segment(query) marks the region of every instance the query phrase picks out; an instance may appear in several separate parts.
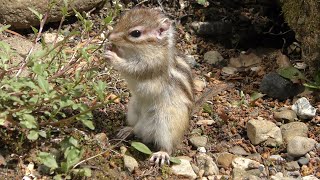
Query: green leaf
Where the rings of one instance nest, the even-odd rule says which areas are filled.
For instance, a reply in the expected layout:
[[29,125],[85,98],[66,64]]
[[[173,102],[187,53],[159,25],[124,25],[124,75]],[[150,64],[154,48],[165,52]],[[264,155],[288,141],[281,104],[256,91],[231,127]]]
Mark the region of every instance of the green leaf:
[[38,132],[34,130],[31,130],[27,136],[28,139],[31,140],[37,140],[39,136]]
[[76,139],[71,136],[72,137],[65,138],[60,144],[61,147],[63,151],[64,151],[70,147],[79,147],[79,145],[77,139]]
[[58,174],[54,176],[53,179],[54,180],[65,180],[65,178],[62,178],[62,174]]
[[5,42],[1,41],[0,42],[0,49],[4,50],[4,52],[8,54],[9,53],[10,53],[11,48],[9,44]]
[[48,94],[49,92],[49,84],[47,80],[43,77],[42,76],[38,76],[38,83],[41,88]]
[[110,22],[114,19],[113,18],[112,16],[108,16],[104,18],[103,21],[106,25],[107,24],[112,23]]
[[54,169],[58,168],[58,165],[54,156],[55,155],[53,155],[50,153],[44,152],[40,152],[38,155],[38,157],[41,163],[48,167],[52,169]]
[[23,119],[20,122],[21,125],[26,128],[30,129],[37,128],[37,123],[34,117],[35,116],[33,116],[30,114],[23,114],[21,118]]
[[75,16],[81,21],[85,20],[84,19],[82,15],[77,11],[74,9],[72,10],[75,12]]
[[37,34],[39,32],[38,29],[34,28],[36,27],[31,26],[32,31],[33,29],[34,34]]
[[5,123],[5,119],[1,117],[0,118],[0,126],[3,126]]
[[39,130],[38,133],[41,137],[46,138],[47,136],[46,132],[42,130]]
[[141,152],[145,154],[151,155],[152,153],[152,152],[147,146],[140,142],[132,142],[131,145],[132,147]]
[[100,80],[99,80],[95,86],[94,85],[94,90],[95,90],[97,94],[99,99],[102,101],[104,100],[105,90],[107,86],[108,85],[104,82]]
[[87,168],[84,168],[80,169],[73,169],[72,171],[76,174],[80,176],[92,177],[90,176],[92,176],[91,169]]
[[44,64],[39,63],[35,63],[32,68],[32,71],[38,75],[42,75],[44,71]]
[[0,27],[0,33],[5,30],[9,28],[11,25],[7,25]]
[[281,76],[288,79],[293,80],[306,80],[305,76],[296,68],[294,67],[287,67],[285,68],[281,68],[277,70],[277,73]]
[[169,161],[170,159],[170,163],[171,162],[175,164],[181,164],[181,160],[175,157],[170,157]]
[[319,71],[315,73],[315,77],[314,78],[315,84],[319,85],[320,87],[320,71]]
[[258,92],[253,92],[255,93],[251,94],[250,98],[251,102],[254,101],[255,101],[260,98],[266,95]]
[[72,147],[68,147],[70,148],[67,148],[64,154],[64,157],[68,160],[66,161],[67,169],[68,169],[77,163],[81,160],[81,157],[83,153],[83,151],[78,149],[79,148]]
[[43,15],[39,13],[39,12],[32,8],[28,7],[29,10],[33,12],[33,15],[34,13],[39,20],[42,20],[43,16]]
[[207,1],[208,0],[197,0],[197,3],[201,5],[205,5]]
[[92,130],[96,129],[95,128],[92,121],[91,120],[81,119],[80,120],[84,125]]

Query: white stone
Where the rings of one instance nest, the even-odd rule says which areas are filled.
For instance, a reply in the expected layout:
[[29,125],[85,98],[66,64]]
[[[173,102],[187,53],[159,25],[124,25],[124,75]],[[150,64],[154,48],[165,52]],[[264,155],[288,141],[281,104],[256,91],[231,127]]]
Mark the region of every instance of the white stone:
[[312,175],[310,175],[302,177],[302,180],[319,180],[316,176]]
[[197,167],[198,165],[199,169],[204,170],[204,174],[205,176],[214,175],[218,175],[219,173],[219,169],[213,160],[213,158],[203,153],[199,153],[196,157]]
[[197,177],[197,176],[194,171],[190,163],[190,161],[182,158],[179,160],[181,160],[181,164],[176,164],[171,167],[172,171],[175,175],[179,175],[187,177],[192,179],[196,179]]
[[44,33],[43,36],[44,42],[48,44],[50,44],[54,43],[54,42],[57,35],[57,38],[56,43],[61,42],[64,38],[64,36],[56,33]]
[[243,170],[247,170],[249,168],[256,167],[258,168],[260,166],[264,166],[262,165],[258,162],[253,160],[241,157],[236,157],[232,162],[232,167],[235,168],[241,169]]
[[203,90],[206,86],[206,82],[204,80],[198,79],[196,79],[192,82],[194,82],[194,88],[195,90],[200,92],[203,91]]
[[199,147],[198,146],[197,151],[201,153],[206,153],[206,151],[205,147]]
[[283,143],[282,136],[280,128],[276,126],[273,122],[265,120],[250,120],[247,124],[247,135],[252,144],[256,145],[262,142],[269,140],[273,140],[279,145],[281,145]]
[[132,157],[127,155],[124,155],[123,158],[124,162],[124,166],[131,172],[133,172],[134,169],[139,166],[137,161]]
[[211,125],[216,121],[212,120],[200,120],[195,123],[198,125]]
[[316,114],[316,108],[313,107],[308,100],[304,97],[303,97],[299,99],[292,105],[292,110],[296,112],[299,117],[305,119],[312,119]]

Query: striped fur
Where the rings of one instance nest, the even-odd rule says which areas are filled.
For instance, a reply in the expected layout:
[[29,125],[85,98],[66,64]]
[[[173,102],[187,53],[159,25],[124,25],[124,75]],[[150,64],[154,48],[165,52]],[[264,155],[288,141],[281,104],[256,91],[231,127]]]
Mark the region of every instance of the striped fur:
[[[126,13],[115,27],[109,38],[116,48],[117,56],[110,59],[113,65],[123,76],[126,80],[132,95],[128,107],[127,122],[129,126],[133,127],[134,134],[140,138],[146,143],[153,143],[161,150],[171,153],[178,142],[180,142],[189,124],[189,117],[194,100],[193,93],[193,84],[190,67],[183,58],[176,54],[174,36],[175,32],[171,24],[167,29],[168,21],[165,16],[158,11],[150,9],[135,9]],[[129,35],[135,28],[140,30],[144,34],[139,38],[134,38]]]

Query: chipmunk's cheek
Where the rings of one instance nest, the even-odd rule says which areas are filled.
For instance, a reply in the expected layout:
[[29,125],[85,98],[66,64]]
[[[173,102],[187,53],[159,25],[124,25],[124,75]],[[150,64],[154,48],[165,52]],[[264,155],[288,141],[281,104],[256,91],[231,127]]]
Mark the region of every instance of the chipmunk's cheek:
[[113,45],[111,49],[112,51],[116,53],[119,57],[123,57],[123,51],[121,47],[114,45]]

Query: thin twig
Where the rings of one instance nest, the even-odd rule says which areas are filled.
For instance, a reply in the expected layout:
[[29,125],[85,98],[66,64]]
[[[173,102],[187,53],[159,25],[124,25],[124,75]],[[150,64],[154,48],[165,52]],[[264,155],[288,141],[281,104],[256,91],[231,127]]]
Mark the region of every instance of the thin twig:
[[45,23],[48,17],[50,11],[47,11],[43,19],[41,20],[40,25],[39,31],[34,41],[33,45],[30,49],[26,57],[23,62],[24,62],[18,71],[16,75],[17,78],[20,74],[21,74],[23,70],[26,66],[28,63],[30,56],[31,55],[41,36],[43,29]]
[[112,152],[119,153],[113,150],[113,149],[118,146],[118,145],[124,141],[125,141],[125,140],[129,135],[128,133],[128,135],[121,139],[119,142],[105,150],[106,151],[103,151],[100,153],[88,158],[81,161],[74,165],[72,169],[74,169],[81,164],[95,158],[104,154],[109,151],[114,151]]

